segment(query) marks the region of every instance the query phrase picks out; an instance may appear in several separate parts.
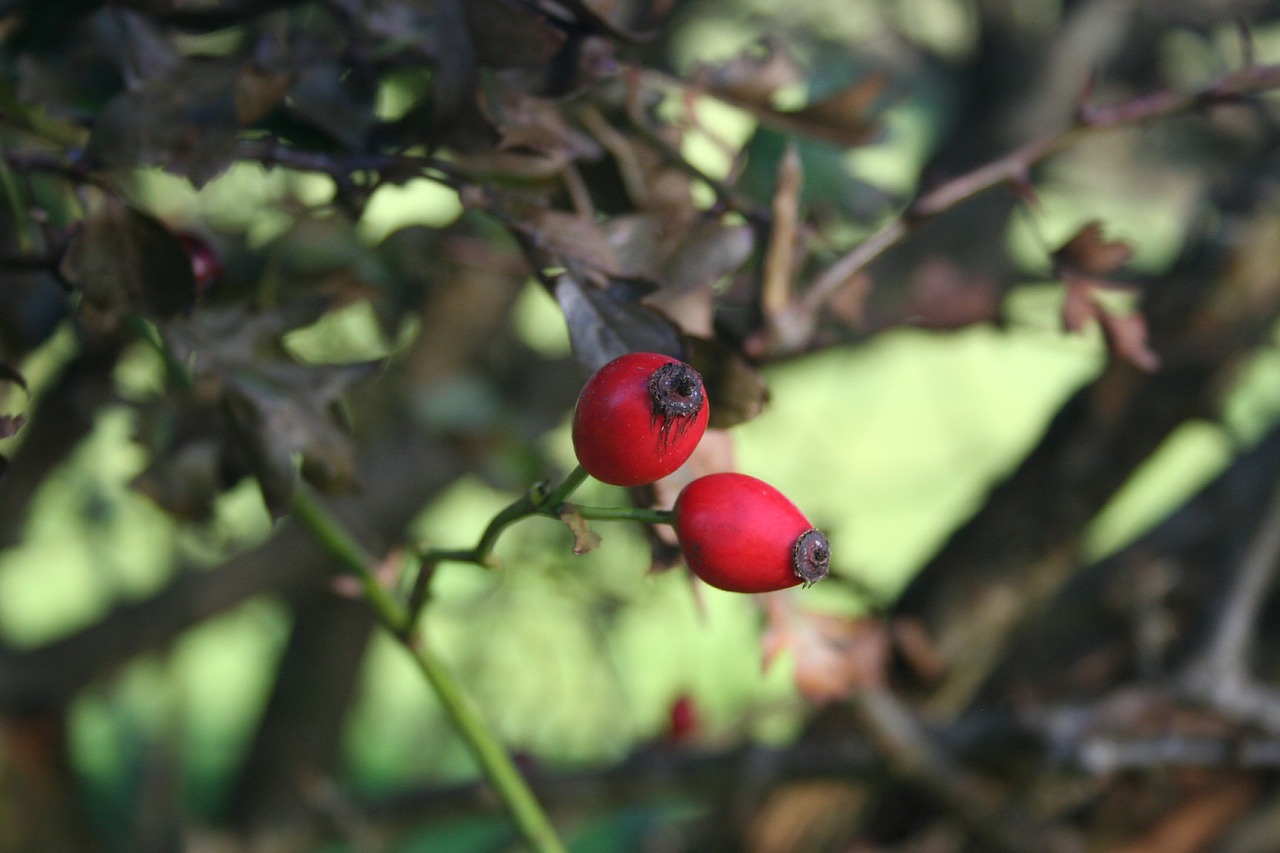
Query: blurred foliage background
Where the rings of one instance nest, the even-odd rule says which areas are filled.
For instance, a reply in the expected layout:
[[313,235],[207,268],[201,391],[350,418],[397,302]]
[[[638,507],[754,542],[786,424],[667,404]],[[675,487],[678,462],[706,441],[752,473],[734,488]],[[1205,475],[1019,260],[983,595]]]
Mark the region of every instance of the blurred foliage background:
[[288,512],[294,489],[319,490],[362,544],[410,577],[421,549],[465,547],[524,489],[574,467],[567,422],[584,376],[621,351],[651,348],[689,359],[706,375],[718,423],[691,464],[651,490],[585,485],[583,504],[669,506],[681,484],[706,471],[737,469],[773,482],[829,534],[835,556],[830,581],[764,599],[721,592],[692,581],[668,542],[637,524],[597,522],[602,546],[578,557],[562,524],[535,517],[503,535],[500,572],[448,561],[433,568],[421,629],[514,754],[573,851],[1270,850],[1278,799],[1265,748],[1280,727],[1266,644],[1274,632],[1276,422],[1280,409],[1277,117],[1280,5],[1259,0],[841,0],[440,0],[31,3],[0,3],[0,292],[0,455],[0,850],[519,850],[430,686]]

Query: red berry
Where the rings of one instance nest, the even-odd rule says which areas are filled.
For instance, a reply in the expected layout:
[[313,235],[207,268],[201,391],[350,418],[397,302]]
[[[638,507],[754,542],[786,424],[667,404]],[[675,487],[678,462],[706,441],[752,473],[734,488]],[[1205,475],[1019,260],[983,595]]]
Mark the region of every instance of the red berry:
[[684,741],[690,739],[697,731],[699,727],[699,714],[692,697],[687,694],[680,694],[670,706],[666,737],[670,741]]
[[187,254],[191,263],[197,295],[205,295],[223,274],[223,266],[216,251],[206,239],[192,232],[184,231],[177,234],[179,240]]
[[676,470],[688,459],[704,433],[710,413],[700,375],[688,365],[667,356],[651,353],[630,353],[605,364],[587,382],[579,396],[572,426],[572,438],[577,458],[587,472],[600,481],[619,486],[634,486],[655,482]]
[[830,557],[829,545],[824,535],[811,524],[796,506],[774,487],[754,477],[737,473],[722,473],[701,477],[686,485],[675,504],[675,529],[689,569],[707,583],[723,590],[751,593],[774,591],[803,583],[807,586],[827,576]]

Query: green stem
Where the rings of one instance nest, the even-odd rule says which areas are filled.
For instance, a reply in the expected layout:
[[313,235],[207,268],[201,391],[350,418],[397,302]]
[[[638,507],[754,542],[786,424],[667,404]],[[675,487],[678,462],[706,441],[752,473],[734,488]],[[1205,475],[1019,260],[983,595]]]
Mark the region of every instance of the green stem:
[[443,661],[428,648],[415,628],[411,614],[378,582],[372,568],[376,561],[335,517],[304,487],[295,488],[292,504],[293,517],[315,540],[320,546],[359,579],[366,598],[382,625],[394,635],[411,655],[420,671],[435,692],[447,714],[470,748],[486,776],[498,793],[530,848],[538,853],[563,853],[566,849],[527,783],[472,701]]
[[562,503],[587,479],[588,475],[585,469],[580,465],[574,468],[556,488],[549,492],[539,504],[554,507]]
[[9,212],[14,222],[20,224],[15,228],[19,249],[22,254],[28,256],[34,253],[35,241],[32,236],[34,222],[27,214],[22,196],[7,158],[0,156],[0,185],[2,185]]
[[674,525],[674,511],[631,507],[599,507],[574,505],[574,509],[586,520],[626,520],[649,524],[661,524]]
[[193,389],[195,381],[188,367],[179,360],[156,328],[138,314],[131,313],[125,316],[125,326],[148,344],[161,356],[170,382],[178,389],[185,392]]
[[576,466],[556,488],[547,491],[544,486],[536,486],[495,515],[483,532],[476,546],[469,550],[429,550],[425,556],[432,560],[446,560],[474,563],[496,569],[498,565],[492,553],[501,534],[507,526],[523,518],[539,514],[555,516],[554,510],[588,477],[587,472],[580,466]]

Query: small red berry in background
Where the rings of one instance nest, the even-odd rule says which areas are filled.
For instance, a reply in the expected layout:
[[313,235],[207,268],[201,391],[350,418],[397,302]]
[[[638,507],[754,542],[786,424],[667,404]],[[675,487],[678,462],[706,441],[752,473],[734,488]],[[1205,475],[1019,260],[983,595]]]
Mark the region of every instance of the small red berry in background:
[[682,742],[691,739],[696,733],[700,726],[699,715],[693,699],[689,694],[681,694],[671,704],[668,714],[668,723],[665,735],[665,739],[672,742]]
[[580,465],[597,480],[617,486],[635,486],[655,482],[676,470],[689,458],[705,431],[710,412],[701,378],[692,367],[668,356],[652,353],[629,353],[606,364],[589,379],[580,393],[572,424],[572,441]]
[[824,534],[816,530],[796,506],[770,484],[739,472],[707,475],[688,483],[675,503],[675,529],[689,569],[708,584],[727,591],[758,593],[778,590],[801,584],[809,585],[827,576],[831,552]]
[[205,295],[223,274],[223,265],[215,249],[205,238],[192,232],[182,231],[176,235],[190,259],[197,295]]

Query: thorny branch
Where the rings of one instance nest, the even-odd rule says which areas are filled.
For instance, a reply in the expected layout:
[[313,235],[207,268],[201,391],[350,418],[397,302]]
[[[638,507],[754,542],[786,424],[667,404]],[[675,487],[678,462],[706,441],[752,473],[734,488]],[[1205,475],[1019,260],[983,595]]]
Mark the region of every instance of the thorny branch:
[[1186,92],[1170,90],[1156,92],[1113,105],[1101,106],[1082,103],[1072,125],[1059,132],[1036,139],[1000,158],[920,194],[895,217],[825,269],[752,347],[753,351],[781,353],[797,352],[811,342],[820,311],[857,275],[911,233],[919,225],[992,188],[1026,183],[1033,167],[1087,134],[1141,123],[1215,105],[1238,103],[1253,95],[1280,87],[1280,65],[1257,65],[1223,76],[1200,88]]
[[853,697],[851,705],[860,725],[883,759],[890,774],[918,786],[965,824],[969,832],[988,849],[1000,853],[1029,853],[1066,849],[1049,839],[1026,818],[1013,812],[1012,808],[992,791],[982,786],[974,776],[962,768],[922,725],[913,712],[891,693],[884,690],[868,690]]

